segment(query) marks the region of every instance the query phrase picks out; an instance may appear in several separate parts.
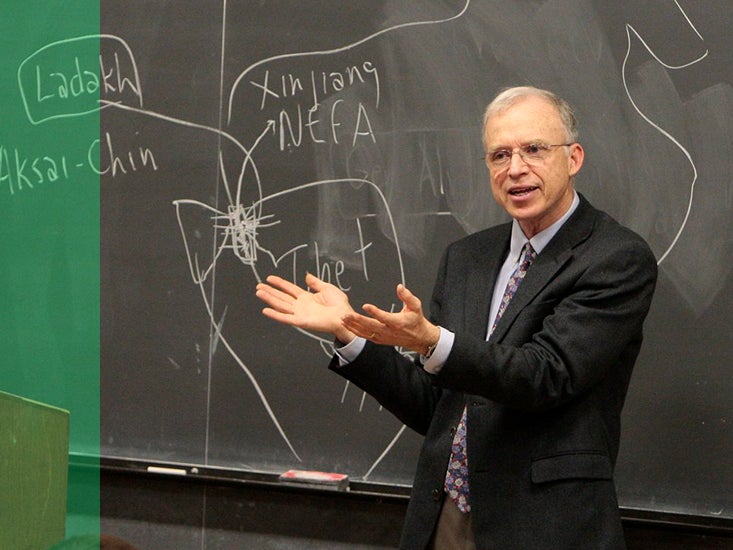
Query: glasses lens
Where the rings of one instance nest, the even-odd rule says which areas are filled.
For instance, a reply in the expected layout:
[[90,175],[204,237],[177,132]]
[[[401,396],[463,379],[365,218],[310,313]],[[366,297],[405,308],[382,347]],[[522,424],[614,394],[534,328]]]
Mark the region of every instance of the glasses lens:
[[496,166],[501,166],[507,163],[510,159],[512,154],[511,151],[505,150],[498,150],[493,152],[488,155],[489,161],[492,164]]
[[545,157],[549,147],[541,144],[528,144],[520,147],[522,157],[523,157],[526,162],[541,162]]

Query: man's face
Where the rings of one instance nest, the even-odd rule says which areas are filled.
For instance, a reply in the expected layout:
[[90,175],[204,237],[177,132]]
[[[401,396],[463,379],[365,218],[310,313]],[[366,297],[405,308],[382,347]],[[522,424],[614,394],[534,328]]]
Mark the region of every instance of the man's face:
[[[526,160],[514,153],[504,167],[489,166],[492,191],[495,200],[514,218],[518,220],[525,235],[530,238],[556,221],[567,211],[573,200],[573,177],[582,165],[584,153],[580,144],[574,143],[567,147],[554,147],[547,150],[544,160]],[[563,144],[567,142],[564,126],[555,106],[543,98],[531,96],[520,99],[506,109],[493,115],[487,122],[484,135],[484,145],[487,152],[503,149],[516,152],[520,146],[533,143],[548,145]]]

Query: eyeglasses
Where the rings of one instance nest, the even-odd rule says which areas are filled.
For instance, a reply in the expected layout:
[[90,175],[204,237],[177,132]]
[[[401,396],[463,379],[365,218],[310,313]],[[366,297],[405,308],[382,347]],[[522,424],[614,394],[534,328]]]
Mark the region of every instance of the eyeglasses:
[[514,149],[499,149],[486,153],[484,158],[486,163],[489,168],[503,168],[509,165],[514,154],[517,153],[527,165],[536,165],[541,164],[548,156],[553,147],[566,147],[572,145],[572,143],[556,144],[532,143],[527,144],[523,144]]

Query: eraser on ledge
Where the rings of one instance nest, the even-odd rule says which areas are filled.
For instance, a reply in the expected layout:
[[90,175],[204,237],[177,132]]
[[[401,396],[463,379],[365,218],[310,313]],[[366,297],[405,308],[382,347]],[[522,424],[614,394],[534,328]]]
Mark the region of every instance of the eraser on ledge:
[[348,475],[344,474],[336,473],[302,470],[288,470],[279,476],[280,481],[330,486],[345,486],[348,482]]
[[147,471],[151,473],[158,473],[176,475],[186,475],[187,473],[186,469],[166,467],[154,466],[148,466]]

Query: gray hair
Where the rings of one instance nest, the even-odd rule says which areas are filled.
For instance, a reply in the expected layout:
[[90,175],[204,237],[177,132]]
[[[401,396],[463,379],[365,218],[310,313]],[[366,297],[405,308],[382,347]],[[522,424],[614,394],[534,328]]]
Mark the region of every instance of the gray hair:
[[497,95],[486,108],[483,118],[483,130],[482,134],[485,134],[487,123],[490,117],[508,108],[521,99],[529,97],[539,97],[544,99],[556,107],[558,113],[565,128],[566,136],[568,142],[577,142],[579,135],[577,125],[577,121],[572,108],[566,101],[554,93],[546,90],[529,86],[506,88]]

